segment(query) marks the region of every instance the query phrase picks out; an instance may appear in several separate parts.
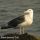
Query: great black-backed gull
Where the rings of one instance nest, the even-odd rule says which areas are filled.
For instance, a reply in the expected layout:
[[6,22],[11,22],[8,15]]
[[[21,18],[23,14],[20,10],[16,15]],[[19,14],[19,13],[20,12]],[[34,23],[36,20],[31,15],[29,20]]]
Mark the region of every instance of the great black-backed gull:
[[[27,9],[29,10],[24,11],[24,15],[18,17],[8,22],[8,26],[6,27],[1,27],[1,29],[11,28],[20,27],[20,35],[23,31],[23,35],[24,33],[24,27],[30,27],[33,21],[33,9]],[[21,29],[22,27],[23,29]]]

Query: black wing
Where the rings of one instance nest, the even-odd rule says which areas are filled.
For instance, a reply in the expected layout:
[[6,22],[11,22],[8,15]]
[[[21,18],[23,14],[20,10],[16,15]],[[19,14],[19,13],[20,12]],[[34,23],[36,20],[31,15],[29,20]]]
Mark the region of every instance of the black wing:
[[16,27],[16,26],[24,21],[24,15],[22,16],[20,16],[8,22],[8,25],[12,27]]
[[2,25],[1,29],[13,28],[14,28],[19,24],[23,22],[24,22],[24,15],[23,15],[21,16],[20,16],[10,21],[9,21],[7,26],[4,25],[4,28]]

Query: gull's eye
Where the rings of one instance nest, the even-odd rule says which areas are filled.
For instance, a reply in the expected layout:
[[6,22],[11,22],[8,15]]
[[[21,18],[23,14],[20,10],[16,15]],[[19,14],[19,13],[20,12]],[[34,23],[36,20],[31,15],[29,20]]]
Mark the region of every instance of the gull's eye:
[[29,11],[31,11],[30,9]]

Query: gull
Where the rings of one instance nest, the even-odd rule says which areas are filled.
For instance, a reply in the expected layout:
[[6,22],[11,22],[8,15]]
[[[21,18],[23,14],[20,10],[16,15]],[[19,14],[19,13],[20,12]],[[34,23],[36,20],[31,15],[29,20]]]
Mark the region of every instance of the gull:
[[33,21],[33,9],[29,9],[25,11],[24,10],[24,14],[16,18],[11,20],[10,22],[9,20],[7,27],[1,27],[1,29],[12,28],[14,28],[19,27],[20,29],[20,34],[24,34],[24,28],[29,27],[32,25]]

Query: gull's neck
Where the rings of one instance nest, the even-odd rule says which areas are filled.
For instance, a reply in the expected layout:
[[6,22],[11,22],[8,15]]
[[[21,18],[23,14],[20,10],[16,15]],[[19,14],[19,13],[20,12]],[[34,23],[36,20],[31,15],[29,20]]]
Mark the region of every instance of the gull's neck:
[[33,13],[31,13],[28,15],[23,16],[25,17],[25,21],[29,21],[33,22]]

